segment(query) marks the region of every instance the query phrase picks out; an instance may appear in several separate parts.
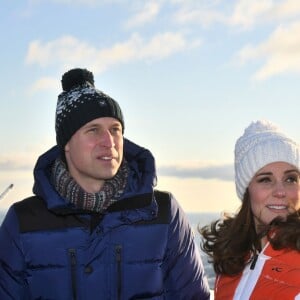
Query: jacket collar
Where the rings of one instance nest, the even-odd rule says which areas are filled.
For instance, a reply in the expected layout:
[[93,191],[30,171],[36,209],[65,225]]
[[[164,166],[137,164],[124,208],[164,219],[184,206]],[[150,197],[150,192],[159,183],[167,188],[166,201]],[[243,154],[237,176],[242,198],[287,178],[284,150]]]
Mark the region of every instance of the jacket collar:
[[[110,207],[108,211],[121,211],[125,209],[135,209],[149,206],[149,205],[153,199],[153,190],[156,183],[156,171],[154,158],[150,151],[133,143],[127,139],[124,138],[124,156],[128,163],[129,171],[127,183],[124,193],[119,201]],[[53,163],[61,154],[58,147],[54,146],[49,150],[38,158],[34,171],[34,183],[33,192],[44,199],[49,209],[66,213],[71,211],[74,213],[74,209],[70,203],[59,195],[53,187],[50,181],[51,169]],[[130,205],[128,206],[129,200],[130,198]]]

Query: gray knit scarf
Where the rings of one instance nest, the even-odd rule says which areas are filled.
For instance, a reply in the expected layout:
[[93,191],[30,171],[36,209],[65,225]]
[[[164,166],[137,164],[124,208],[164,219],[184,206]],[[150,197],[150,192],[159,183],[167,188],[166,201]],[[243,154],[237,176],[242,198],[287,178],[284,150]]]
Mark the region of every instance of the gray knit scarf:
[[77,209],[81,209],[90,211],[95,212],[102,212],[106,210],[108,206],[117,201],[120,196],[124,191],[126,185],[128,174],[128,170],[127,163],[124,159],[116,175],[112,179],[106,180],[103,186],[99,192],[95,193],[89,193],[83,190],[71,176],[67,168],[65,163],[60,159],[56,159],[54,164],[52,168],[51,179],[53,185],[60,196],[66,199],[72,203]]

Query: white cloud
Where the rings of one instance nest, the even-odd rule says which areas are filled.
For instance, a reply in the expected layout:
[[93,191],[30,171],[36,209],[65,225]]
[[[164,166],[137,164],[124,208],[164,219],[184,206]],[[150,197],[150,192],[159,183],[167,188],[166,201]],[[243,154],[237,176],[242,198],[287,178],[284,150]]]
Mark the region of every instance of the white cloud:
[[238,1],[230,18],[230,23],[231,25],[241,29],[247,29],[252,28],[265,23],[278,22],[282,22],[290,20],[299,17],[300,13],[300,1],[296,0],[283,0],[279,1],[269,0],[253,0],[251,1],[245,0]]
[[[105,4],[109,4],[117,2],[120,2],[120,0],[48,0],[49,3],[52,3],[50,2],[66,5],[88,5],[92,6]],[[36,5],[42,3],[40,4],[45,4],[45,0],[31,0],[28,2],[32,5]]]
[[205,27],[213,25],[217,23],[226,25],[241,30],[245,30],[252,29],[267,23],[271,24],[275,22],[279,22],[290,21],[300,16],[300,0],[251,0],[239,0],[235,2],[225,1],[211,1],[208,3],[197,1],[178,1],[175,3],[179,4],[179,9],[175,16],[175,20],[181,24],[200,24]]
[[[168,0],[172,3],[178,6],[178,10],[174,13],[173,18],[175,22],[181,25],[198,24],[206,28],[217,23],[223,24],[228,22],[228,18],[224,12],[224,8],[219,8],[220,4],[222,4],[220,0],[202,1],[193,0],[187,1],[189,0]],[[228,5],[228,3],[225,4]],[[229,5],[232,6],[232,4]]]
[[281,25],[275,30],[266,41],[256,46],[250,45],[245,46],[237,55],[239,61],[243,63],[257,60],[264,61],[263,66],[254,74],[254,79],[259,80],[263,80],[282,73],[295,72],[300,72],[300,22],[296,22],[285,26]]
[[31,95],[44,90],[59,90],[60,86],[58,80],[55,78],[45,77],[43,78],[38,79],[40,80],[35,81],[33,85],[30,88],[29,92]]
[[33,157],[29,157],[28,155],[22,154],[14,154],[9,156],[5,156],[1,155],[0,158],[0,167],[1,171],[5,171],[5,172],[9,171],[13,171],[20,170],[18,171],[24,170],[32,170],[35,162]]
[[186,9],[186,8],[178,11],[175,15],[175,21],[181,24],[195,23],[200,24],[204,27],[207,27],[213,24],[218,23],[226,23],[227,19],[224,14],[216,10],[204,8],[200,9],[191,9],[193,8]]
[[160,9],[160,4],[156,1],[157,2],[151,1],[153,2],[149,2],[145,3],[144,7],[139,11],[130,19],[127,21],[126,26],[128,28],[130,28],[142,25],[149,22],[153,21],[158,14]]
[[37,64],[41,66],[57,65],[66,68],[80,65],[84,65],[88,67],[92,67],[95,73],[100,73],[115,65],[143,60],[148,61],[152,61],[162,59],[178,52],[183,51],[192,47],[198,47],[200,44],[199,40],[188,41],[182,33],[167,32],[158,34],[147,40],[143,38],[138,34],[133,34],[127,41],[116,44],[109,48],[103,49],[99,49],[72,36],[65,36],[55,40],[45,43],[38,41],[34,41],[30,43],[26,59],[26,64]]
[[251,0],[253,1],[245,0],[241,0],[237,2],[230,20],[230,23],[235,26],[241,26],[244,28],[248,28],[254,26],[256,23],[258,18],[260,18],[265,14],[270,11],[273,5],[273,1],[271,0]]
[[158,167],[158,171],[159,175],[164,176],[174,177],[181,178],[187,178],[210,179],[217,179],[225,181],[234,181],[234,169],[232,164],[201,164],[193,163],[192,166],[188,164],[184,165],[180,165],[162,166]]
[[182,207],[187,212],[207,211],[224,212],[235,212],[241,203],[236,195],[234,182],[228,181],[223,181],[211,179],[210,180],[198,178],[187,178],[189,179],[163,176],[159,176],[157,189],[170,191],[176,198]]
[[299,16],[300,12],[300,1],[298,0],[283,0],[285,1],[280,1],[282,2],[275,5],[275,3],[271,11],[273,18],[278,20],[287,19],[294,17]]
[[78,62],[86,60],[86,58],[93,58],[96,54],[96,50],[88,44],[77,39],[77,38],[70,36],[63,36],[63,37],[43,44],[41,41],[37,40],[30,43],[26,59],[26,64],[37,64],[43,67],[45,67],[56,63],[61,64],[68,63],[77,64]]
[[38,157],[44,152],[53,146],[53,140],[51,136],[44,135],[40,141],[23,146],[23,150],[20,151],[0,152],[0,176],[6,177],[5,176],[8,172],[13,171],[11,172],[18,171],[22,172],[24,171],[28,171],[32,172]]
[[190,48],[195,46],[199,46],[200,42],[196,40],[194,42],[186,40],[186,38],[180,33],[176,33],[169,32],[165,33],[156,35],[146,43],[139,44],[136,48],[136,54],[140,59],[153,60],[161,59],[169,56],[173,54]]

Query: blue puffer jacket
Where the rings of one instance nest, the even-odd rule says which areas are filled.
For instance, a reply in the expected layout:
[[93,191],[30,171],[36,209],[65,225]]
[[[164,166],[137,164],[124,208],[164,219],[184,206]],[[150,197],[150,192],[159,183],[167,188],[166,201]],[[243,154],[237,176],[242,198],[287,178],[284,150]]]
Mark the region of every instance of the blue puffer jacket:
[[50,167],[59,154],[58,148],[54,147],[40,157],[34,171],[35,182],[34,189],[35,195],[12,205],[7,214],[0,229],[0,299],[72,300],[139,299],[209,299],[209,290],[198,251],[195,245],[191,229],[185,216],[175,199],[169,194],[152,190],[156,177],[154,159],[149,151],[125,140],[124,155],[130,167],[128,184],[121,200],[110,206],[105,214],[99,215],[76,210],[55,191],[49,181]]

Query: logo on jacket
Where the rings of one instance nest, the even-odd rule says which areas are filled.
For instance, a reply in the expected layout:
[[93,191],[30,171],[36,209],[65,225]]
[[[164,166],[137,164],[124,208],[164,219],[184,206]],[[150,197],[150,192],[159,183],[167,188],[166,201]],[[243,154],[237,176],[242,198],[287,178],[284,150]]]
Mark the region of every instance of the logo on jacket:
[[274,266],[276,267],[272,267],[272,271],[281,272],[283,271],[283,268],[282,267],[278,267]]

